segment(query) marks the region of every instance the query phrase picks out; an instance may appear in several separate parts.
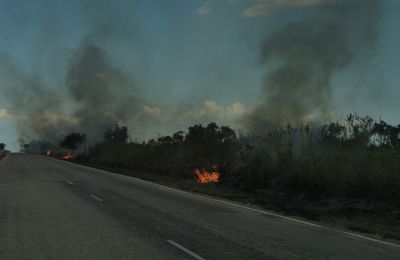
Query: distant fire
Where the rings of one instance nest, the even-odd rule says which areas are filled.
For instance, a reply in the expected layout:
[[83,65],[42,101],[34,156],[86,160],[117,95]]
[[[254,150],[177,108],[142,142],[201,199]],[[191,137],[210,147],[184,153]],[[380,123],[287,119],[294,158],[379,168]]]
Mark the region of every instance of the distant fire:
[[213,166],[211,171],[206,171],[208,170],[196,168],[194,171],[195,175],[197,178],[197,182],[204,184],[207,183],[218,183],[220,178],[220,174],[217,170],[218,167],[217,166]]
[[62,159],[63,158],[65,160],[69,160],[74,158],[78,155],[77,152],[69,152],[71,151],[67,152],[63,155]]

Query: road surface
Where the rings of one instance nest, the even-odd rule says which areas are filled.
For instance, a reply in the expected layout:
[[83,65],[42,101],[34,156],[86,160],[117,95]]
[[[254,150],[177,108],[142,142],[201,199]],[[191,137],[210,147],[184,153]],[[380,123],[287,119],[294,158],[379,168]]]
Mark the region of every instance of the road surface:
[[40,156],[21,154],[11,154],[0,162],[0,259],[364,259],[400,259],[400,248],[394,244],[376,241],[329,229],[275,216],[261,210],[254,210],[202,196],[175,190],[133,178]]

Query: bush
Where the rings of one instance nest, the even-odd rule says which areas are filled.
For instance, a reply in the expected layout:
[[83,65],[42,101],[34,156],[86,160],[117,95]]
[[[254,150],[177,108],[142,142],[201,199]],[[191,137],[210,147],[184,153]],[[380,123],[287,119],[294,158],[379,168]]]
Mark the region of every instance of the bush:
[[206,126],[196,125],[189,128],[187,133],[180,131],[170,136],[164,136],[141,143],[116,142],[108,140],[92,147],[85,160],[89,162],[109,167],[150,172],[182,179],[194,179],[193,170],[197,168],[205,168],[218,165],[221,176],[221,184],[228,185],[250,192],[258,190],[269,190],[297,195],[304,195],[314,199],[340,198],[349,199],[365,199],[377,201],[400,201],[400,153],[399,138],[400,128],[392,126],[382,121],[376,123],[369,117],[362,118],[356,115],[349,115],[345,123],[333,123],[321,126],[279,127],[258,136],[237,136],[230,127],[220,127],[213,123]]

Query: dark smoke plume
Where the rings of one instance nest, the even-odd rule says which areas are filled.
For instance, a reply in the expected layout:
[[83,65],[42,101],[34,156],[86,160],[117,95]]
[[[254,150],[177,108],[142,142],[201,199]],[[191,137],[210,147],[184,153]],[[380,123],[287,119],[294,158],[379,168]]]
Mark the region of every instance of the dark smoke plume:
[[[135,116],[138,110],[139,102],[134,93],[135,89],[132,81],[119,70],[111,65],[104,50],[94,44],[84,42],[74,53],[71,59],[66,78],[67,94],[58,88],[58,92],[44,84],[38,75],[26,73],[8,56],[4,54],[0,56],[0,74],[3,84],[1,89],[9,104],[9,113],[13,116],[21,143],[28,142],[32,140],[46,140],[57,144],[62,136],[72,131],[88,134],[89,142],[96,142],[102,140],[104,131],[115,124],[126,124],[129,119]],[[68,105],[68,113],[64,113],[62,105]]]
[[127,120],[138,112],[138,100],[133,93],[134,84],[120,71],[109,63],[103,49],[91,43],[83,43],[73,58],[71,62],[66,81],[67,87],[72,99],[78,107],[73,116],[78,119],[78,130],[87,134],[91,141],[99,141],[103,136],[104,130],[116,123],[126,124]]
[[265,102],[256,109],[251,120],[270,124],[298,124],[303,122],[330,120],[333,114],[331,80],[333,73],[351,64],[357,56],[362,55],[365,50],[369,50],[373,47],[377,36],[376,29],[380,14],[381,4],[379,0],[339,0],[322,2],[311,15],[301,21],[288,24],[271,35],[262,45],[261,60],[265,64],[272,60],[277,61],[280,66],[268,73],[264,79],[263,89],[265,96]]
[[[27,73],[24,68],[8,54],[0,54],[0,68],[1,84],[0,89],[8,104],[8,112],[13,118],[21,144],[33,140],[46,140],[57,144],[68,132],[76,132],[88,135],[88,141],[92,143],[103,139],[103,132],[116,123],[125,124],[137,114],[141,99],[137,97],[137,90],[131,77],[111,61],[110,56],[114,57],[112,51],[123,49],[131,54],[135,54],[141,42],[138,36],[138,32],[126,16],[122,15],[114,3],[104,0],[83,0],[79,5],[81,11],[84,15],[82,25],[85,32],[80,44],[75,50],[65,46],[63,42],[57,40],[62,35],[66,34],[61,27],[56,30],[47,30],[48,23],[42,28],[44,32],[42,36],[47,39],[51,39],[47,45],[38,45],[40,52],[36,56],[41,64],[42,50],[56,46],[59,54],[65,55],[46,57],[45,64],[63,64],[62,71],[56,71],[61,75],[65,73],[65,79],[62,85],[50,86],[46,80],[47,76],[43,76],[39,73]],[[60,25],[64,22],[51,14],[55,6],[49,5],[48,13],[52,26]]]

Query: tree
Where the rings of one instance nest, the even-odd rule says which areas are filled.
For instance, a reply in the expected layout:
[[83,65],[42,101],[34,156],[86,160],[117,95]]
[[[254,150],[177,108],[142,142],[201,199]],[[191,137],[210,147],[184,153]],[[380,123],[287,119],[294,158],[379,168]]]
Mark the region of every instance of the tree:
[[195,125],[190,127],[189,126],[188,132],[185,137],[186,142],[192,144],[196,143],[200,143],[204,141],[205,139],[205,129],[202,125],[198,124]]
[[174,143],[174,139],[172,137],[168,136],[163,136],[165,137],[161,137],[157,139],[157,142],[162,145],[172,145]]
[[347,144],[358,146],[366,146],[370,143],[370,139],[373,133],[373,120],[370,116],[361,117],[357,115],[349,114],[347,117],[347,123],[349,127],[349,139],[347,140]]
[[106,130],[104,134],[105,141],[109,142],[113,142],[126,143],[128,139],[128,130],[126,126],[122,126],[121,128],[118,124],[114,124],[116,125],[112,128]]
[[236,140],[236,134],[234,130],[227,126],[222,126],[219,133],[221,141],[223,142],[232,141]]
[[184,133],[183,131],[179,131],[175,133],[174,133],[172,137],[175,143],[178,144],[182,144],[184,140]]
[[5,150],[6,144],[2,143],[0,143],[0,150]]
[[22,144],[21,145],[21,151],[28,153],[39,153],[44,154],[50,149],[55,149],[56,147],[56,145],[48,141],[44,140],[33,140],[28,143]]
[[374,134],[378,135],[380,143],[380,145],[390,147],[400,147],[400,125],[396,127],[389,124],[382,120],[380,120],[379,123],[375,123],[373,128],[372,130]]
[[322,126],[321,131],[321,143],[332,145],[336,145],[340,144],[344,141],[347,136],[346,127],[338,123],[337,121],[336,123],[331,123],[327,125]]
[[60,146],[61,147],[63,148],[76,150],[77,149],[82,145],[86,143],[86,136],[85,134],[73,133],[69,133],[71,134],[66,135],[63,141],[61,141]]

